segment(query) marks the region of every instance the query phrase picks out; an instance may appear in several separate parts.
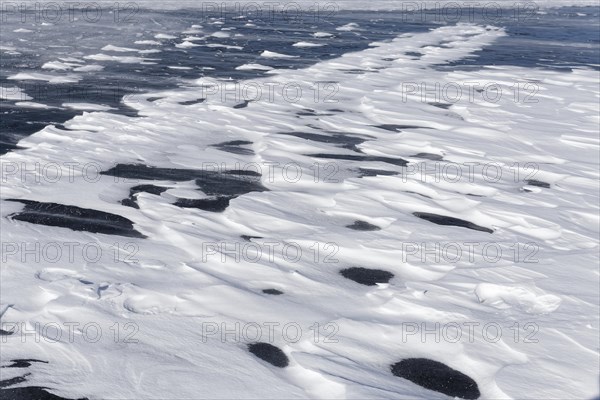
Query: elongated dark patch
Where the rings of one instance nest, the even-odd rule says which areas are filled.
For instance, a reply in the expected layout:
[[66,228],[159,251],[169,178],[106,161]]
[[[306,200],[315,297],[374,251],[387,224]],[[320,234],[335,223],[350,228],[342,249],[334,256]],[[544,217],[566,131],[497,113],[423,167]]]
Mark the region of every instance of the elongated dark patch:
[[[222,212],[228,207],[231,200],[241,195],[253,192],[268,191],[261,183],[261,174],[252,170],[229,170],[223,171],[163,168],[152,167],[142,164],[121,164],[101,173],[125,179],[184,181],[194,180],[200,191],[210,197],[205,199],[179,199],[173,204],[183,208],[196,208],[213,212]],[[132,189],[148,188],[155,194],[160,191],[159,187],[152,185],[139,185]],[[236,146],[251,143],[246,141],[232,141],[224,144],[228,146]],[[137,206],[131,197],[125,200],[125,205]]]
[[210,196],[225,195],[240,195],[255,191],[265,191],[267,190],[260,182],[261,175],[257,172],[252,170],[243,171],[231,170],[221,172],[210,170],[178,169],[168,168],[160,168],[148,166],[141,164],[118,164],[118,165],[106,171],[100,173],[125,179],[154,180],[162,180],[179,182],[184,181],[194,180],[201,190],[206,194]]
[[259,358],[277,367],[282,368],[289,366],[289,359],[281,349],[268,343],[260,342],[258,343],[249,344],[248,348],[250,352]]
[[374,286],[378,283],[388,283],[394,276],[392,273],[384,270],[370,269],[359,267],[351,267],[340,271],[341,275],[346,278],[354,281],[360,284],[370,286]]
[[130,193],[129,198],[122,200],[120,204],[138,209],[139,208],[135,194],[139,193],[144,192],[156,195],[159,195],[170,188],[157,186],[153,185],[147,184],[145,185],[138,185],[130,188]]
[[219,196],[219,197],[203,199],[181,199],[177,200],[174,204],[179,207],[186,208],[195,208],[200,209],[205,211],[216,212],[222,212],[226,210],[230,203],[230,200],[236,197],[231,196]]
[[54,203],[46,203],[29,200],[13,199],[8,200],[25,204],[25,208],[21,211],[10,216],[12,219],[40,225],[61,227],[71,229],[77,231],[82,231],[139,238],[144,238],[144,235],[134,229],[133,222],[126,218],[121,216],[96,210]]
[[526,183],[531,186],[534,186],[544,188],[549,188],[551,187],[550,184],[542,181],[536,180],[526,180]]
[[12,364],[1,367],[4,368],[25,368],[29,367],[34,363],[47,363],[49,362],[45,361],[34,359],[16,359],[11,361]]
[[245,235],[241,235],[241,238],[245,240],[246,241],[251,241],[251,239],[261,239],[264,237],[255,236]]
[[470,377],[439,362],[433,360],[421,358],[409,358],[401,361],[392,365],[391,370],[394,375],[408,380],[427,389],[439,392],[452,397],[457,397],[465,399],[479,399],[480,393],[477,383]]
[[421,158],[435,161],[439,161],[443,160],[443,157],[441,155],[430,153],[419,153],[411,157],[414,157]]
[[405,166],[409,163],[405,159],[387,157],[379,156],[375,156],[347,154],[309,154],[308,156],[317,158],[336,159],[365,162],[382,162],[394,165],[401,166]]
[[186,181],[194,179],[200,175],[208,173],[208,171],[186,169],[160,168],[149,166],[142,164],[117,164],[116,166],[100,173],[102,174],[117,177],[123,179],[154,180],[179,181]]
[[439,225],[454,226],[462,227],[474,230],[481,231],[489,233],[493,233],[493,230],[489,228],[480,226],[468,221],[452,217],[430,213],[414,212],[413,215],[420,218],[425,220]]
[[431,103],[427,103],[435,107],[448,110],[453,104],[437,102],[433,102]]
[[33,387],[26,387],[12,388],[0,389],[0,399],[5,400],[69,400],[69,399],[58,396],[51,393],[45,390],[45,388],[32,386]]
[[253,143],[249,141],[239,140],[234,140],[213,145],[211,146],[223,151],[228,152],[233,154],[244,155],[252,155],[256,153],[251,149],[245,148],[240,146],[251,145]]
[[383,124],[381,125],[377,125],[373,127],[375,127],[384,130],[394,132],[396,132],[407,129],[430,129],[422,126],[408,125],[386,124]]
[[376,169],[372,169],[360,168],[358,169],[360,178],[364,177],[383,176],[392,176],[400,174],[398,173],[400,172],[384,170]]
[[185,106],[198,104],[204,102],[205,100],[204,98],[200,98],[200,99],[191,100],[187,101],[179,102],[180,105],[184,105]]
[[239,109],[246,108],[250,102],[250,101],[245,100],[241,103],[237,104],[232,107],[235,109]]
[[381,230],[381,228],[377,226],[364,221],[356,220],[353,224],[345,226],[348,228],[353,230],[362,231],[376,231]]
[[292,136],[312,141],[323,143],[329,143],[337,146],[338,147],[349,149],[354,151],[361,152],[357,146],[369,139],[340,133],[335,133],[330,135],[310,133],[311,132],[281,132],[278,134]]
[[273,295],[282,295],[283,293],[283,292],[276,289],[275,289],[269,288],[271,289],[263,289],[262,292],[266,294]]

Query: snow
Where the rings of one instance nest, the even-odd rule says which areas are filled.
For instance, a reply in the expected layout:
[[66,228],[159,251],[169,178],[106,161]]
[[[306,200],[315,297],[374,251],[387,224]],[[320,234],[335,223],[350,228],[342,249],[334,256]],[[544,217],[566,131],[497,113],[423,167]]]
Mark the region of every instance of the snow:
[[212,33],[210,36],[218,38],[227,38],[231,36],[230,33],[221,31],[219,31]]
[[111,45],[106,45],[100,50],[104,51],[121,52],[139,52],[139,49],[130,48],[122,47]]
[[[68,131],[50,125],[18,143],[28,150],[8,153],[1,161],[13,166],[76,162],[75,173],[33,183],[16,172],[3,174],[2,199],[17,198],[73,205],[118,214],[131,220],[146,239],[98,235],[1,218],[0,223],[12,243],[93,243],[102,249],[100,260],[92,262],[77,251],[74,260],[28,262],[12,256],[2,267],[2,321],[28,321],[31,333],[36,323],[94,322],[104,330],[101,339],[91,344],[78,329],[73,341],[19,340],[2,345],[3,358],[16,359],[38,354],[50,363],[37,365],[28,382],[74,398],[246,398],[445,398],[390,374],[390,365],[411,356],[435,359],[475,379],[484,398],[592,398],[598,395],[598,149],[598,71],[577,68],[571,73],[507,66],[461,71],[441,71],[433,66],[465,58],[504,35],[500,28],[461,24],[407,35],[300,70],[281,70],[275,75],[246,82],[255,86],[298,84],[309,92],[293,103],[280,89],[236,110],[218,94],[210,97],[201,85],[224,83],[204,77],[183,87],[124,99],[141,117],[95,112],[81,114],[64,124]],[[170,189],[162,195],[138,194],[139,210],[119,204],[134,184],[147,183],[94,175],[94,171],[141,162],[155,167],[203,170],[214,162],[229,169],[260,166],[265,192],[251,192],[233,200],[223,214],[173,206],[173,197],[194,198],[200,194],[192,181],[152,181]],[[245,339],[235,341],[233,333],[223,339],[220,327],[275,322],[273,342],[290,358],[290,365],[279,371],[248,353]],[[533,104],[506,94],[493,102],[477,91],[456,98],[424,99],[418,84],[497,83],[508,93],[513,84],[536,81],[539,89]],[[406,168],[383,161],[364,162],[314,156],[320,154],[346,155],[350,152],[329,143],[280,134],[291,130],[326,135],[338,132],[367,138],[357,146],[365,156],[408,160]],[[263,237],[251,241],[264,251],[269,243],[279,245],[272,261],[265,255],[258,261],[208,251],[207,244],[243,244],[242,235]],[[351,266],[382,269],[395,274],[389,283],[364,287],[341,276],[339,270]],[[468,243],[458,261],[423,259],[423,245]],[[424,325],[431,331],[436,323],[446,326],[478,323],[471,341],[464,327],[459,342],[422,335]],[[477,246],[490,243],[509,249],[533,242],[535,263],[507,253],[495,262]],[[493,233],[435,224],[415,217],[415,212],[452,216],[492,229]],[[253,155],[222,152],[213,145],[232,140],[250,141]],[[488,166],[501,173],[498,179],[478,167],[456,180],[451,172],[439,173],[446,166]],[[382,227],[379,231],[361,232],[345,228],[358,219]],[[300,259],[292,262],[279,249],[293,242],[303,250]],[[503,336],[493,341],[482,332],[485,324],[500,324]],[[315,82],[336,82],[334,94],[325,86],[317,102],[311,90]],[[299,324],[303,334],[295,341],[284,335],[285,323]],[[382,169],[399,174],[356,177],[358,168]],[[21,73],[8,79],[55,79],[45,74]],[[3,200],[3,218],[23,207]],[[114,249],[131,247],[134,257],[114,257]],[[285,294],[271,297],[260,290],[274,287]],[[125,342],[126,326],[135,330],[134,342]],[[308,108],[321,115],[297,117]],[[333,244],[335,261],[324,262]],[[203,98],[204,102],[187,106],[179,103]],[[424,158],[422,154],[443,156],[444,161]],[[110,326],[122,329],[116,342]],[[262,57],[282,57],[267,49]],[[122,60],[99,54],[95,59]],[[94,166],[84,176],[82,166]],[[544,189],[532,179],[549,184]],[[321,338],[315,341],[314,324]]]
[[103,66],[95,64],[89,64],[91,65],[86,65],[72,69],[75,71],[78,72],[92,72],[101,71],[105,68]]
[[[236,81],[202,78],[170,90],[125,97],[122,102],[139,112],[138,117],[107,113],[111,108],[100,104],[65,103],[61,106],[84,112],[61,126],[50,125],[18,143],[26,149],[2,155],[2,245],[32,243],[63,246],[63,259],[35,261],[3,250],[1,322],[26,321],[30,338],[3,337],[2,360],[37,357],[49,361],[33,365],[27,382],[73,398],[447,398],[392,375],[389,366],[412,356],[435,359],[474,378],[484,398],[596,398],[598,394],[598,204],[600,97],[597,71],[577,68],[571,72],[504,66],[452,71],[435,67],[468,57],[505,35],[501,28],[462,24],[399,37],[301,70],[276,69],[241,58],[238,70],[273,71],[268,77],[236,83],[264,89],[262,98],[250,99],[208,93],[204,84],[222,88]],[[248,193],[233,199],[223,213],[174,206],[177,199],[202,200],[209,194],[191,179],[128,180],[97,174],[119,163],[192,170],[259,168],[266,191]],[[62,203],[127,217],[146,238],[127,238],[31,224],[8,217],[23,208],[12,198]],[[245,345],[253,340],[230,333],[236,324],[262,326],[277,321],[273,341],[291,361],[280,370],[251,355]],[[73,83],[81,79],[63,71],[92,72],[104,67],[62,58],[43,65],[52,73],[20,72],[7,79]],[[347,267],[379,269],[395,274],[390,281],[365,287],[339,274]],[[80,322],[74,338],[32,340],[35,335],[50,335],[43,324],[66,324]],[[490,231],[438,224],[417,217],[428,213],[459,218]],[[100,53],[82,58],[131,64],[147,64],[151,59]],[[168,33],[156,35],[156,39],[176,39],[175,47],[195,47],[201,38]],[[63,166],[59,180],[14,170]],[[21,89],[13,86],[0,93],[7,100],[34,100]],[[89,322],[102,328],[100,341],[90,342],[80,327]],[[263,254],[258,261],[240,257],[236,246],[252,246]],[[149,183],[166,189],[161,193],[130,193],[132,186]],[[462,336],[455,342],[434,326],[462,326]],[[398,2],[343,3],[350,7],[400,7]],[[293,101],[280,89],[291,83],[302,88],[301,98]],[[102,249],[99,260],[91,260],[80,251],[83,244]],[[355,151],[335,144],[338,137],[360,139]],[[263,58],[292,58],[272,47],[259,54]],[[461,96],[430,89],[434,84],[461,88]],[[498,85],[504,94],[491,102],[492,90],[472,91],[474,81],[478,89]],[[290,340],[285,323],[302,327],[299,340]],[[502,337],[492,340],[483,326],[501,326]],[[293,261],[280,249],[300,247],[301,258]],[[513,87],[533,83],[537,91],[530,96],[526,85],[517,100]],[[348,32],[362,29],[355,23],[325,29]],[[432,246],[453,244],[439,261]],[[106,52],[147,51],[109,45],[101,49]],[[65,243],[79,243],[73,259],[68,259]],[[19,101],[15,106],[51,108],[39,103]],[[359,177],[362,169],[390,171]],[[120,204],[131,195],[139,209]],[[242,47],[214,43],[202,46],[238,49]],[[297,42],[294,47],[322,46],[312,42]],[[477,322],[473,339],[465,326]],[[281,296],[266,295],[266,288],[280,290]],[[66,161],[75,164],[74,175],[67,173]],[[347,227],[370,225],[377,229],[353,230]],[[490,261],[499,247],[505,251],[499,259]],[[251,152],[225,152],[239,146]],[[313,37],[328,38],[330,33],[316,32]],[[274,99],[265,94],[275,84]],[[183,34],[200,33],[197,25]],[[191,68],[165,64],[172,70]],[[275,245],[274,260],[266,254]],[[154,46],[161,42],[135,41]]]
[[270,58],[275,59],[280,58],[278,59],[285,58],[296,58],[299,56],[293,56],[267,50],[266,50],[261,53],[261,57],[266,58]]
[[151,45],[156,46],[161,45],[161,43],[157,41],[151,40],[139,40],[134,42],[135,44],[144,45]]
[[334,36],[332,34],[325,32],[315,32],[314,34],[313,32],[313,36],[317,38],[322,38]]
[[200,46],[192,42],[188,41],[184,41],[184,42],[176,44],[175,46],[178,48],[188,48],[196,47]]
[[77,110],[94,111],[104,111],[111,110],[112,108],[108,106],[96,104],[88,103],[63,103],[62,106],[65,107]]
[[274,69],[271,67],[260,64],[254,63],[247,63],[249,64],[244,64],[237,67],[236,66],[236,70],[263,70],[267,71],[272,70]]
[[46,69],[59,70],[64,71],[73,69],[74,66],[77,66],[77,64],[61,62],[57,61],[52,61],[54,62],[48,62],[42,65],[41,69]]
[[301,47],[299,48],[306,47],[321,47],[325,44],[307,42],[301,41],[302,42],[298,42],[293,45],[295,47]]
[[146,58],[133,56],[120,56],[110,55],[102,53],[84,56],[85,60],[102,61],[112,61],[125,64],[150,64],[154,60]]
[[15,103],[16,106],[25,108],[46,109],[53,109],[57,107],[55,107],[49,106],[47,105],[35,102],[24,101],[20,101]]
[[5,100],[19,100],[23,101],[32,99],[32,97],[26,94],[22,88],[16,87],[8,87],[0,86],[0,99]]
[[346,32],[358,30],[359,29],[359,25],[355,23],[349,23],[347,24],[336,28],[337,31],[346,31]]
[[54,75],[32,72],[21,72],[16,74],[8,76],[7,79],[10,80],[34,80],[45,81],[52,84],[69,83],[74,83],[79,82],[81,78],[76,75]]
[[157,39],[175,39],[178,37],[169,34],[159,33],[161,34],[156,34],[154,37]]

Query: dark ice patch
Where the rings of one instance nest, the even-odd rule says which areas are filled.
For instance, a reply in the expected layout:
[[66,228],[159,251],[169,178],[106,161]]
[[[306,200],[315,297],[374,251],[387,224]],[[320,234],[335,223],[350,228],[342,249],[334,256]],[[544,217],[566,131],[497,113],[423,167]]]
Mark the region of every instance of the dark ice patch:
[[241,235],[241,238],[246,241],[251,241],[251,239],[262,239],[262,237],[256,236],[245,235]]
[[206,174],[196,179],[196,183],[204,193],[210,196],[237,196],[253,192],[262,192],[268,190],[261,183],[260,176],[253,175],[253,171],[248,171],[240,174],[236,173],[210,174]]
[[542,181],[536,180],[528,180],[524,181],[529,185],[532,186],[534,186],[542,188],[549,188],[551,187],[550,184]]
[[443,160],[443,156],[437,154],[429,153],[418,153],[418,154],[411,156],[413,157],[425,159],[435,161],[439,161]]
[[29,200],[13,199],[8,199],[8,201],[13,201],[25,204],[24,209],[20,212],[10,215],[12,219],[40,225],[60,227],[67,228],[76,231],[82,231],[139,238],[144,238],[145,236],[134,229],[133,222],[126,218],[121,216],[96,210],[54,203],[46,203]]
[[381,124],[383,125],[377,125],[373,127],[375,127],[384,130],[394,132],[398,132],[402,130],[409,129],[431,129],[426,127],[421,126],[407,125],[385,124]]
[[263,289],[262,292],[266,294],[273,295],[282,295],[283,293],[283,292],[276,289]]
[[448,110],[452,105],[452,104],[436,102],[431,102],[433,103],[428,103],[428,104],[438,108],[444,109]]
[[[200,191],[210,197],[205,199],[179,199],[173,204],[183,208],[196,208],[207,211],[216,212],[223,212],[229,205],[231,200],[241,195],[253,192],[260,192],[268,190],[261,183],[260,179],[261,175],[255,171],[230,170],[222,172],[202,170],[183,169],[161,168],[152,167],[141,164],[121,164],[101,173],[127,179],[161,180],[180,181],[194,180]],[[229,143],[247,143],[243,141],[234,141]]]
[[242,147],[241,146],[251,145],[253,143],[249,141],[238,140],[234,140],[213,145],[211,146],[223,151],[228,152],[233,154],[244,155],[253,155],[255,154],[253,150]]
[[240,109],[245,108],[249,105],[250,101],[246,100],[241,103],[237,104],[232,107],[235,109]]
[[457,397],[465,399],[477,399],[481,396],[477,383],[470,377],[439,362],[433,360],[421,358],[409,358],[401,361],[392,365],[391,368],[393,375],[406,379],[418,385],[427,389],[442,393],[451,397]]
[[374,71],[363,69],[342,69],[344,70],[339,70],[346,74],[361,75],[366,73],[369,72],[374,72],[376,73],[380,71]]
[[0,330],[0,336],[9,336],[15,333],[13,332],[15,331],[8,331],[1,329]]
[[331,116],[335,114],[330,114],[320,113],[312,109],[303,109],[303,110],[296,113],[297,116]]
[[180,169],[151,167],[141,164],[120,164],[110,169],[100,173],[126,179],[153,180],[180,181],[195,180],[201,191],[210,196],[235,196],[257,191],[259,192],[268,190],[259,182],[261,175],[257,172],[249,170],[245,171],[232,170],[220,172],[208,170]]
[[187,169],[163,168],[152,167],[142,164],[119,164],[103,172],[100,174],[112,176],[124,179],[153,180],[180,181],[186,181],[194,179],[200,175],[207,173],[207,171]]
[[399,173],[395,171],[382,170],[378,169],[372,169],[360,168],[358,169],[360,178],[364,177],[383,176],[391,176],[398,175]]
[[277,347],[268,343],[260,342],[258,343],[249,344],[248,348],[250,352],[259,358],[277,367],[282,368],[286,367],[290,364],[288,358],[282,350]]
[[260,178],[262,176],[259,172],[251,170],[229,170],[222,173],[225,173],[223,174],[232,175],[245,176],[252,177],[256,177]]
[[69,400],[69,399],[58,396],[46,391],[46,388],[38,387],[32,386],[34,387],[24,387],[14,388],[0,389],[0,398],[3,400]]
[[344,277],[360,284],[370,286],[374,286],[378,283],[388,283],[394,276],[392,273],[387,271],[374,269],[370,269],[359,267],[351,267],[340,271],[340,274]]
[[344,134],[335,133],[337,134],[328,135],[318,134],[306,132],[281,132],[278,134],[292,136],[312,141],[323,143],[327,143],[332,144],[339,147],[349,149],[358,152],[362,152],[356,146],[363,143],[368,139]]
[[417,57],[419,58],[423,56],[423,53],[417,52],[405,52],[405,55],[407,55],[411,57]]
[[149,184],[145,184],[143,185],[138,185],[130,188],[130,193],[129,198],[122,200],[120,204],[138,209],[139,209],[139,205],[137,204],[137,200],[135,195],[138,193],[145,192],[150,194],[159,195],[168,190],[170,188],[157,186]]
[[214,198],[200,199],[179,199],[173,204],[179,207],[186,208],[195,208],[206,211],[215,212],[222,212],[226,210],[229,206],[231,200],[236,196],[219,196]]
[[480,226],[468,221],[452,217],[435,214],[432,213],[414,212],[413,215],[420,218],[425,220],[439,225],[454,226],[462,227],[474,230],[481,231],[489,233],[493,233],[493,230],[489,228]]
[[320,153],[318,154],[308,154],[307,156],[318,158],[335,159],[364,162],[382,162],[398,166],[406,166],[409,162],[403,159],[379,156],[357,155],[352,154],[348,155],[344,154],[324,154]]
[[45,361],[34,359],[16,359],[11,361],[12,364],[5,366],[1,367],[4,368],[26,368],[31,366],[33,362],[42,363],[47,363],[49,362]]
[[16,145],[16,144],[5,142],[1,140],[0,141],[0,155],[2,155],[7,153],[10,151],[15,150],[22,149],[24,148]]
[[[0,388],[4,388],[21,383],[26,382],[26,377],[32,374],[29,373],[25,374],[25,375],[4,380],[0,380]],[[1,398],[4,399],[4,397]]]
[[345,226],[348,228],[353,230],[362,231],[376,231],[381,230],[381,228],[377,226],[364,221],[356,220],[353,224]]
[[202,103],[207,99],[201,98],[199,99],[192,100],[180,102],[177,104],[183,105],[185,106],[198,104]]

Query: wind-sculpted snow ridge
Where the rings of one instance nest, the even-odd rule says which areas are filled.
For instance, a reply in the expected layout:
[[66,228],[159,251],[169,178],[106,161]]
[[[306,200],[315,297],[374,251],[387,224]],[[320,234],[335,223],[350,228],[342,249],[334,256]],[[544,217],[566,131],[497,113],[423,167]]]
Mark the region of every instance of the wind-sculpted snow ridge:
[[[500,28],[458,24],[402,37],[301,70],[273,70],[268,77],[253,81],[255,85],[335,83],[334,103],[305,94],[294,103],[279,92],[246,102],[206,95],[206,86],[223,83],[202,78],[180,89],[124,99],[140,115],[136,117],[99,112],[85,113],[65,123],[66,130],[50,126],[18,143],[24,149],[3,155],[3,163],[14,167],[71,163],[73,173],[36,181],[35,176],[5,169],[2,186],[2,229],[7,261],[2,268],[2,355],[4,360],[43,359],[13,374],[26,380],[21,386],[41,387],[68,398],[446,398],[446,394],[467,398],[590,398],[597,395],[598,119],[597,71],[577,69],[570,73],[512,67],[494,67],[458,72],[441,71],[434,66],[467,57],[504,34]],[[35,218],[15,218],[24,209],[19,199],[121,218],[139,235],[129,237],[37,224]],[[493,82],[507,91],[515,82],[534,82],[540,87],[533,104],[505,95],[495,100],[464,96],[452,103],[424,101],[415,92],[420,83],[479,82],[478,88]],[[61,261],[21,261],[19,245],[34,240],[41,245],[76,243],[71,261],[65,248]],[[216,200],[228,196],[216,209],[184,206]],[[27,321],[27,338],[17,331],[10,321]],[[55,339],[50,323],[62,327],[63,337]],[[225,182],[241,186],[223,194]],[[73,321],[79,323],[70,338],[67,328]],[[430,250],[450,243],[447,253]]]

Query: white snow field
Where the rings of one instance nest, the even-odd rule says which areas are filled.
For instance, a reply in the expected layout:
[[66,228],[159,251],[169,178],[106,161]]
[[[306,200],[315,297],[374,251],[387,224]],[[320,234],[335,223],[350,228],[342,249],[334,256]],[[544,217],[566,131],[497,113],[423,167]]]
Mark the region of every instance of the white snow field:
[[[598,71],[580,68],[569,72],[504,66],[448,71],[434,66],[465,58],[504,35],[502,28],[460,24],[402,36],[301,70],[270,70],[268,77],[239,83],[263,95],[244,103],[209,94],[225,83],[204,77],[177,89],[126,97],[124,101],[139,112],[139,118],[104,112],[85,112],[59,127],[50,125],[18,143],[24,150],[3,154],[1,227],[3,248],[0,314],[3,322],[26,321],[13,336],[2,336],[2,360],[37,358],[28,369],[27,386],[47,387],[52,393],[69,398],[176,399],[194,398],[444,399],[449,397],[393,375],[389,366],[407,358],[425,358],[438,361],[474,379],[483,399],[543,399],[592,398],[598,395],[598,304],[599,98]],[[198,190],[192,179],[126,179],[97,174],[118,164],[136,164],[180,170],[259,170],[265,191],[250,192],[232,199],[223,213],[174,206],[175,199],[199,200],[211,195]],[[8,219],[25,206],[8,198],[63,204],[125,216],[145,238],[90,233]],[[395,275],[389,282],[366,286],[345,278],[339,270],[351,267],[381,269]],[[257,340],[278,346],[289,359],[289,366],[279,369],[251,354],[246,345]],[[458,82],[465,92],[459,98],[450,93],[439,101],[423,99],[418,90],[423,81],[451,90]],[[298,133],[335,137],[337,133],[359,138],[354,153],[327,140],[304,140]],[[417,217],[432,214],[460,218],[482,229],[440,225]],[[132,187],[144,183],[166,188],[159,194],[142,191],[132,195],[139,208],[122,206]],[[13,248],[28,243],[50,252],[36,261]],[[87,59],[132,63],[149,62],[139,57],[98,54]],[[215,145],[236,141],[248,151],[224,152]],[[374,231],[347,228],[357,220],[380,227]],[[303,90],[301,97],[278,89],[292,82]],[[441,261],[428,248],[451,244]],[[535,83],[536,93],[527,88],[515,95],[514,83]],[[17,377],[18,369],[2,369],[2,380]],[[29,74],[29,78],[54,82],[52,75]],[[265,50],[263,57],[278,55],[277,48]],[[282,295],[267,295],[263,289],[277,289]],[[243,69],[264,69],[263,65],[247,64]],[[64,104],[69,107],[90,108],[85,104]],[[69,255],[66,243],[77,243]],[[23,168],[39,168],[22,176]],[[57,247],[63,254],[52,262]]]

